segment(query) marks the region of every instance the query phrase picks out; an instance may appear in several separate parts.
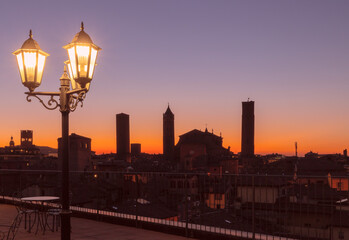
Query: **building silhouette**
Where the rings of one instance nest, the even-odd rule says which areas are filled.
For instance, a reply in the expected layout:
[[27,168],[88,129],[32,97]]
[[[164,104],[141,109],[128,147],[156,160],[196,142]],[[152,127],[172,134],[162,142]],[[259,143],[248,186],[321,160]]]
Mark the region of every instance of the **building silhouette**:
[[[69,170],[72,171],[82,171],[90,169],[92,167],[91,156],[91,139],[89,138],[72,133],[69,137]],[[60,170],[62,166],[62,138],[58,138],[58,166]]]
[[139,143],[132,143],[131,146],[131,155],[135,156],[141,154],[141,144]]
[[[17,145],[16,146],[12,135],[8,146],[0,147],[0,169],[28,169],[33,164],[31,163],[41,159],[40,149],[34,145],[32,140],[33,132],[32,130],[21,130],[21,142],[24,145]],[[30,133],[27,135],[22,133]],[[28,137],[28,140],[25,138]]]
[[124,113],[120,113],[116,115],[116,134],[117,140],[116,138],[117,146],[117,154],[118,158],[126,161],[130,161],[130,132],[129,119],[129,115]]
[[163,151],[164,159],[168,161],[173,162],[174,160],[174,148],[175,144],[174,127],[174,116],[168,104],[168,107],[166,111],[163,115]]
[[242,125],[241,146],[241,157],[253,157],[254,155],[254,105],[254,101],[249,101],[249,100],[246,102],[242,102]]
[[21,130],[21,147],[29,147],[33,146],[33,131],[31,130]]
[[227,173],[225,172],[233,173],[237,173],[238,169],[238,161],[233,158],[233,154],[230,150],[230,148],[224,148],[222,144],[223,144],[223,138],[212,133],[208,132],[207,127],[206,130],[203,132],[199,130],[195,129],[179,136],[179,140],[175,147],[177,167],[178,170],[208,172],[218,174]]

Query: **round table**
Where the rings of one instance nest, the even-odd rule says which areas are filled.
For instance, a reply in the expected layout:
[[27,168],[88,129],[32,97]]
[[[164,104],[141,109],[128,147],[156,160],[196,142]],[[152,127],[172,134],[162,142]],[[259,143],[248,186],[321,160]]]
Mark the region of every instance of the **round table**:
[[[37,214],[35,219],[37,219],[36,224],[36,231],[35,233],[36,235],[40,227],[43,231],[44,234],[47,225],[48,227],[46,215],[47,211],[47,210],[44,206],[45,202],[49,202],[58,200],[61,198],[54,196],[33,196],[31,197],[27,197],[21,198],[21,201],[25,202],[29,202],[37,206],[36,211],[35,211]],[[31,228],[32,227],[29,227],[29,232]],[[34,221],[33,225],[35,223]]]
[[20,199],[23,201],[41,201],[39,202],[52,201],[59,200],[59,197],[53,196],[35,196],[31,197],[25,197]]

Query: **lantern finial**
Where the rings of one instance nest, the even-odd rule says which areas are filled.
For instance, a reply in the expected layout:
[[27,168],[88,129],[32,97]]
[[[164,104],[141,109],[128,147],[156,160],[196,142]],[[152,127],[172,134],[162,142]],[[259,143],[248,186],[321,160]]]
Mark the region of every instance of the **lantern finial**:
[[81,25],[81,31],[84,31],[84,25],[82,20]]
[[29,32],[29,37],[32,38],[33,36],[31,28]]

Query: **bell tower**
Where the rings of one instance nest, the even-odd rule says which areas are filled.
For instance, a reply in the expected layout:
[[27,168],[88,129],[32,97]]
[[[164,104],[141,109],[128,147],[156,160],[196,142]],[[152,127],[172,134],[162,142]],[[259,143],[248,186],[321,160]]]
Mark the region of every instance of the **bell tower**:
[[33,146],[33,131],[31,130],[21,130],[21,147],[29,147]]
[[174,127],[174,116],[168,104],[168,107],[166,111],[163,115],[163,151],[164,159],[170,162],[174,162],[174,148],[175,144]]

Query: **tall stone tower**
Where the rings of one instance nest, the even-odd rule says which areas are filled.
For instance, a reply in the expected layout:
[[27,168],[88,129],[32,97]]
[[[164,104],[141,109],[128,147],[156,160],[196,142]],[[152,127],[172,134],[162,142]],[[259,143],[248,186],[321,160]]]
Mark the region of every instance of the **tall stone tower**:
[[124,160],[127,161],[129,160],[130,152],[130,134],[129,119],[129,115],[124,113],[121,113],[116,115],[116,122],[117,150],[117,154],[119,158]]
[[168,107],[166,111],[163,115],[163,152],[165,160],[172,162],[174,161],[174,148],[175,144],[174,127],[174,115],[171,110],[169,106]]
[[249,101],[249,100],[246,102],[242,102],[242,128],[241,149],[241,156],[244,157],[253,157],[254,155],[254,101]]

